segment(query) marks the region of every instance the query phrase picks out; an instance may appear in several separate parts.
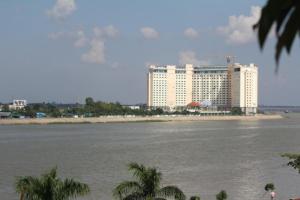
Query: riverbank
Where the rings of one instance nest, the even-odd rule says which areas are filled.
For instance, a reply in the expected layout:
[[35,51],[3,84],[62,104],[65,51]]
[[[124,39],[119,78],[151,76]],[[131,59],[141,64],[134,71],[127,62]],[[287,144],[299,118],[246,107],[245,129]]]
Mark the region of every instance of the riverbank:
[[247,120],[269,120],[280,119],[284,118],[280,115],[275,114],[273,115],[266,115],[244,116],[191,116],[171,115],[165,116],[167,115],[149,116],[104,116],[100,117],[82,118],[53,118],[31,119],[0,119],[0,125],[15,125],[38,124],[42,125],[51,124],[69,124],[92,123],[115,123],[138,122],[159,122],[182,121],[212,121]]

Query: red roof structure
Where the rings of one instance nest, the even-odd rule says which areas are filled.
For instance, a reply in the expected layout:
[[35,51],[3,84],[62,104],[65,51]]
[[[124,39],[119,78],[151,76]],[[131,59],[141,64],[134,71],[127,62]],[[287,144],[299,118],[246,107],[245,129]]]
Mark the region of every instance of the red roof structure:
[[188,107],[199,107],[202,105],[198,102],[192,102],[188,104]]

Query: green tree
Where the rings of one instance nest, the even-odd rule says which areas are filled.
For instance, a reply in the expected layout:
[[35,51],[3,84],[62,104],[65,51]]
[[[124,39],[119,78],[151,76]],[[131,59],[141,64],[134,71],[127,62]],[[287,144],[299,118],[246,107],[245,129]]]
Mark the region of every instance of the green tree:
[[270,33],[274,24],[275,24],[275,28],[277,40],[276,48],[275,57],[277,63],[279,62],[280,56],[282,49],[286,49],[287,53],[290,53],[291,48],[297,33],[300,34],[300,1],[296,0],[269,0],[263,8],[259,21],[254,25],[254,29],[258,29],[258,37],[259,43],[261,48],[263,48],[267,37]]
[[44,174],[40,177],[34,177],[30,176],[18,177],[15,184],[16,190],[20,195],[20,200],[67,200],[81,196],[86,195],[90,191],[88,185],[83,183],[78,182],[72,179],[65,179],[63,180],[57,177],[57,169],[53,168],[48,172]]
[[234,115],[242,115],[243,113],[240,107],[234,107],[232,108],[231,109],[231,114]]
[[23,113],[24,115],[32,118],[36,116],[36,113],[34,109],[33,110],[31,106],[26,106],[23,111]]
[[226,191],[225,190],[221,190],[216,196],[216,200],[226,200],[228,196],[227,195]]
[[134,181],[125,181],[120,183],[113,191],[113,196],[118,199],[123,200],[164,200],[168,198],[172,198],[180,200],[185,200],[185,196],[183,192],[179,188],[175,186],[169,186],[161,187],[160,183],[162,178],[162,173],[158,172],[156,168],[146,167],[144,165],[140,165],[136,163],[129,163],[129,171],[133,172]]
[[9,105],[6,104],[2,106],[2,111],[5,112],[9,112],[10,110],[9,109]]
[[200,196],[192,196],[191,195],[190,200],[200,200]]
[[265,188],[264,188],[266,192],[274,191],[275,189],[275,187],[273,183],[269,183],[265,185]]
[[299,171],[297,172],[300,173],[300,154],[295,154],[285,153],[287,154],[283,154],[282,157],[285,157],[289,159],[289,162],[286,164],[289,166]]
[[157,108],[155,111],[156,114],[160,114],[159,115],[164,113],[163,109],[161,108]]
[[94,105],[94,101],[92,97],[87,97],[85,100],[86,105],[89,106],[93,106]]

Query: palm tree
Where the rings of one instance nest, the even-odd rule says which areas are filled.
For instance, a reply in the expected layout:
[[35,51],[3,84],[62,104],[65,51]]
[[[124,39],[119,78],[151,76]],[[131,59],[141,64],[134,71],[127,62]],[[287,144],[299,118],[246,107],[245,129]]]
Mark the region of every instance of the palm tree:
[[63,180],[57,177],[57,169],[53,168],[48,172],[44,174],[40,177],[34,177],[30,176],[18,177],[16,181],[16,190],[20,195],[20,200],[68,200],[74,198],[78,196],[82,196],[90,192],[88,184],[78,182],[72,179],[67,179]]
[[161,187],[160,183],[162,178],[162,173],[158,172],[156,168],[146,167],[144,165],[140,165],[136,163],[130,163],[128,166],[130,171],[133,173],[134,181],[124,181],[119,184],[113,191],[113,195],[116,199],[125,200],[165,200],[168,198],[173,198],[179,200],[185,200],[185,195],[178,187],[174,186],[169,186]]
[[200,196],[192,196],[191,195],[190,200],[200,200]]
[[228,196],[227,195],[226,191],[222,190],[216,195],[216,200],[226,200]]

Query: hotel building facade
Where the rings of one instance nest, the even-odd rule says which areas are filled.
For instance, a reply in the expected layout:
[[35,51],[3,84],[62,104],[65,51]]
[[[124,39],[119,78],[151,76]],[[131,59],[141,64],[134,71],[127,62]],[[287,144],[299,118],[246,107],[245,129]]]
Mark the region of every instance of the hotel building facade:
[[234,63],[227,66],[194,66],[190,64],[180,67],[174,65],[158,66],[152,65],[149,67],[147,88],[147,104],[149,108],[160,108],[171,111],[186,109],[191,103],[196,103],[200,105],[200,107],[212,107],[225,110],[229,110],[233,107],[239,107],[246,113],[257,113],[258,91],[258,71],[257,66],[253,64],[247,65],[242,65],[238,63]]

